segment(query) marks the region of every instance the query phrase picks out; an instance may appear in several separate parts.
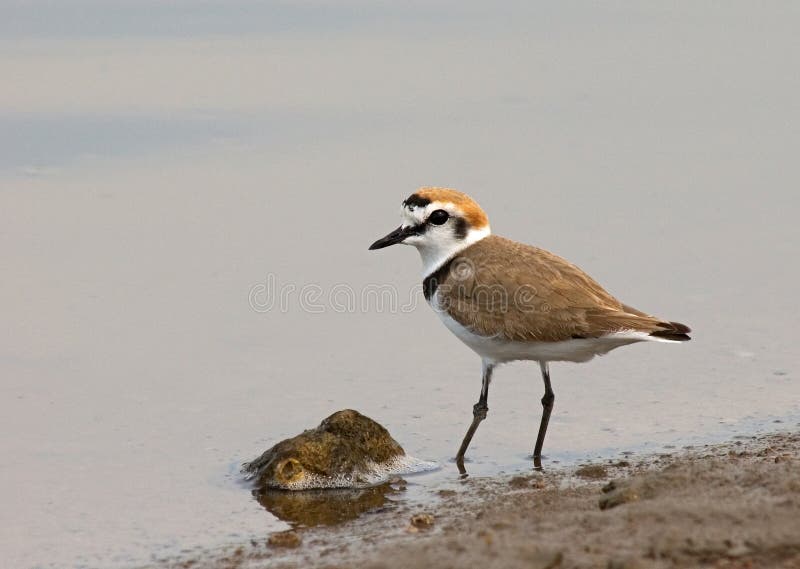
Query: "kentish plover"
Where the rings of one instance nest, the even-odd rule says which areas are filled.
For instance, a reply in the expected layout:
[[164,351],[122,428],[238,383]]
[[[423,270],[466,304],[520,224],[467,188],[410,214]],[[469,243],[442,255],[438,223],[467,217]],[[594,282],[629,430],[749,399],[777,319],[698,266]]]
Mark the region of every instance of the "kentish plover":
[[487,415],[488,390],[494,367],[499,364],[519,360],[533,360],[539,362],[545,386],[542,417],[533,455],[535,465],[541,468],[541,452],[554,400],[549,373],[549,361],[585,362],[621,346],[642,341],[680,342],[689,340],[687,325],[661,319],[623,304],[578,267],[553,253],[491,234],[488,218],[480,206],[466,194],[447,188],[423,187],[402,203],[402,226],[369,246],[373,250],[400,243],[415,246],[422,255],[424,295],[449,330],[482,358],[482,383],[479,400],[473,407],[473,419],[455,458],[462,473],[464,455],[479,424]]

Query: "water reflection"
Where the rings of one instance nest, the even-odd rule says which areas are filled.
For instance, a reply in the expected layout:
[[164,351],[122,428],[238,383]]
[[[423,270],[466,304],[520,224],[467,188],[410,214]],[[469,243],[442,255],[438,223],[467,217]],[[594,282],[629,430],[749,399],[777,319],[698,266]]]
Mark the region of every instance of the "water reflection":
[[272,514],[278,518],[293,525],[307,527],[325,525],[335,525],[354,519],[367,512],[393,507],[394,503],[393,497],[402,493],[404,487],[385,484],[362,489],[334,489],[295,491],[281,490],[257,490],[252,493],[260,504]]

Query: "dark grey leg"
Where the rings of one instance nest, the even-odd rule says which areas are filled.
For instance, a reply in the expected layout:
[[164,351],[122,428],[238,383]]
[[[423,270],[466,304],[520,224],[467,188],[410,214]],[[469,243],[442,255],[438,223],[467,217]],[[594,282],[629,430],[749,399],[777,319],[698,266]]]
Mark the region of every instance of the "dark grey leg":
[[464,462],[464,456],[469,445],[481,421],[486,418],[488,410],[488,391],[494,366],[495,365],[484,361],[483,364],[482,385],[479,400],[473,407],[473,420],[462,442],[456,457],[456,462],[460,472],[465,475]]
[[549,371],[549,367],[547,362],[540,362],[541,371],[545,386],[545,393],[541,400],[543,411],[539,430],[533,455],[535,468],[541,469],[541,453],[547,429],[555,398],[551,385]]

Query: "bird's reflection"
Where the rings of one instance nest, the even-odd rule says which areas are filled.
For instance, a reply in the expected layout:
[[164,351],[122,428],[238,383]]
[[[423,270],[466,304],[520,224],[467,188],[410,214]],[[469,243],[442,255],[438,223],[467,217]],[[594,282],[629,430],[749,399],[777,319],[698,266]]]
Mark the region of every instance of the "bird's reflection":
[[402,492],[402,485],[399,489],[387,483],[381,485],[360,489],[334,489],[297,491],[279,490],[255,490],[254,495],[260,504],[277,518],[296,526],[307,526],[334,525],[354,519],[366,512],[388,507],[393,504],[392,497]]

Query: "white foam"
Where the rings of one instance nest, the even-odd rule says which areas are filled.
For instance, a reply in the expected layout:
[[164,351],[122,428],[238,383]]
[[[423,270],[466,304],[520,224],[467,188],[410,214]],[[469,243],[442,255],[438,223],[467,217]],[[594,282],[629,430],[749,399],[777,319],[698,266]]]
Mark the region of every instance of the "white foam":
[[406,474],[411,474],[429,471],[439,468],[438,463],[426,461],[409,456],[403,455],[382,463],[371,462],[365,467],[350,474],[331,477],[311,473],[307,473],[302,480],[278,486],[283,489],[294,490],[326,489],[341,488],[363,488],[373,486],[387,481],[394,476]]

